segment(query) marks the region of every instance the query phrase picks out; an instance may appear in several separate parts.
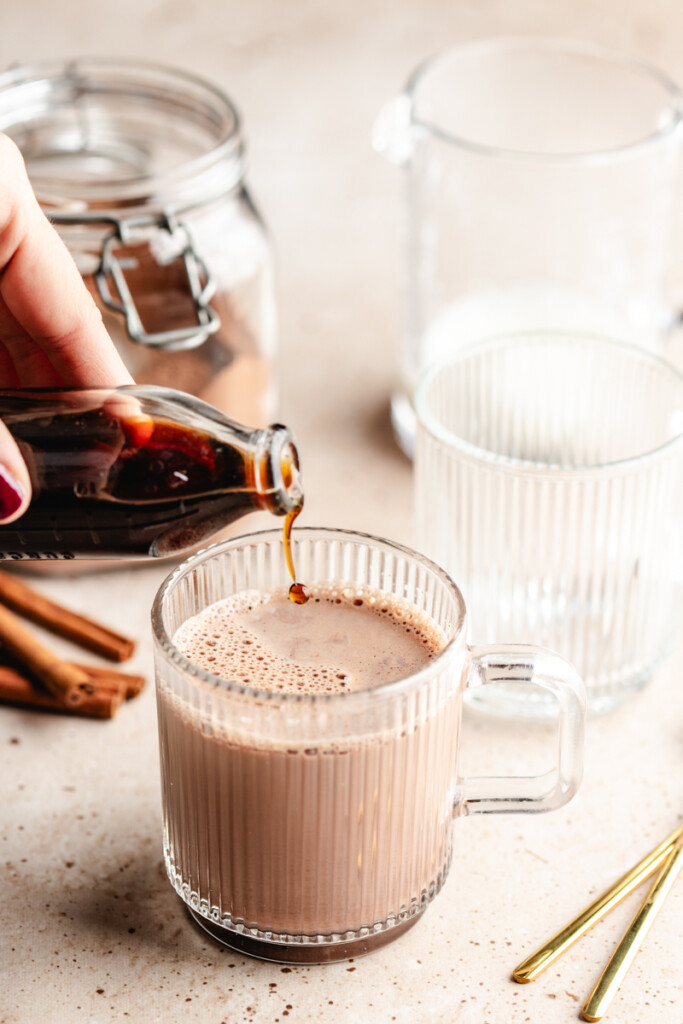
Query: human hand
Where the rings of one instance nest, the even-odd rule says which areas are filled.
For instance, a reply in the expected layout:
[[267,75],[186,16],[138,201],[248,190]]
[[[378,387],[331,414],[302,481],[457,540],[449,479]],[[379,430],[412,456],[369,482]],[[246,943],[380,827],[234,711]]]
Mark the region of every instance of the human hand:
[[[0,133],[0,388],[81,387],[117,386],[134,383],[104,327],[100,313],[66,247],[42,211],[32,190],[20,152],[10,139]],[[23,513],[30,502],[31,486],[28,471],[17,446],[6,427],[0,421],[0,523],[12,522]]]

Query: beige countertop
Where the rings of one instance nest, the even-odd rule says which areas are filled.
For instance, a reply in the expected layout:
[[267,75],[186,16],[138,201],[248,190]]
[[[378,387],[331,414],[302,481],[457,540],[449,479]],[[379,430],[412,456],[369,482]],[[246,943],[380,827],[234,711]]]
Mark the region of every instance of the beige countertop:
[[[530,986],[518,986],[509,979],[515,964],[683,820],[683,647],[675,654],[643,693],[609,717],[588,722],[584,784],[571,805],[547,816],[469,818],[457,822],[454,860],[446,887],[413,930],[388,948],[349,964],[288,968],[249,960],[213,944],[192,924],[167,881],[162,863],[160,805],[149,609],[165,566],[40,581],[44,590],[140,639],[133,663],[150,681],[143,695],[107,724],[0,709],[0,1024],[224,1022],[346,1024],[357,1021],[445,1024],[561,1024],[572,1022],[639,899],[634,895]],[[392,0],[207,2],[139,0],[106,5],[88,0],[3,0],[0,10],[0,67],[41,57],[101,54],[150,57],[200,72],[225,87],[243,111],[251,152],[250,180],[278,249],[282,347],[282,417],[298,434],[307,490],[306,523],[352,527],[412,542],[411,466],[393,445],[387,415],[399,318],[397,226],[399,194],[398,174],[374,155],[369,142],[373,117],[420,58],[450,43],[500,33],[565,34],[596,40],[646,56],[683,82],[683,8],[667,0],[586,0],[554,5],[535,0]],[[678,882],[606,1017],[613,1024],[679,1024],[683,1019],[683,883]],[[522,770],[543,762],[551,740],[547,729],[467,717],[463,767],[477,773]]]

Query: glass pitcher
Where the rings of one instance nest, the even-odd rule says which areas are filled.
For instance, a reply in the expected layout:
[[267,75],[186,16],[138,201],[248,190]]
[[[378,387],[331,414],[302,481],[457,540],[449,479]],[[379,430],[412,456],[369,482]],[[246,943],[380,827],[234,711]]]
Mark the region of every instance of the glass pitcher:
[[418,372],[463,344],[498,334],[518,331],[559,329],[613,336],[656,350],[676,320],[670,281],[675,241],[676,185],[680,156],[681,92],[664,74],[636,60],[572,41],[500,39],[468,44],[425,61],[411,76],[404,92],[386,106],[375,123],[374,147],[404,170],[404,332],[400,350],[398,384],[392,402],[392,423],[401,446],[412,455],[415,426],[411,395]]

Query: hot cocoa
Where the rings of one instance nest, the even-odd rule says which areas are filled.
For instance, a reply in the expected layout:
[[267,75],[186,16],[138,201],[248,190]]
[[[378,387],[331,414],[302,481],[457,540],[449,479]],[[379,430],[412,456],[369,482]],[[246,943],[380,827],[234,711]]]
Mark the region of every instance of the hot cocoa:
[[[449,859],[455,752],[459,722],[459,702],[447,699],[437,714],[417,714],[410,729],[386,727],[368,736],[341,735],[324,741],[255,737],[235,719],[225,723],[160,686],[159,707],[167,864],[176,888],[190,904],[215,921],[276,936],[356,935],[364,929],[390,924],[415,914],[440,886]],[[347,694],[349,699],[421,671],[445,645],[444,633],[429,616],[399,598],[361,586],[314,585],[304,607],[291,603],[286,589],[273,593],[241,592],[187,620],[176,632],[173,645],[193,663],[231,683],[264,691],[263,701],[291,702]],[[201,686],[219,692],[224,682],[206,680]]]

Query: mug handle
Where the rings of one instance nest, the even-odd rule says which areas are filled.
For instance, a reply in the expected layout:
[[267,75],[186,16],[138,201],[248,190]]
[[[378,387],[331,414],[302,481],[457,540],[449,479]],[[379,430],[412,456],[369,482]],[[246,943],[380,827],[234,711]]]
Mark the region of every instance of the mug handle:
[[584,684],[575,669],[561,657],[545,649],[530,645],[483,645],[470,647],[471,663],[466,684],[467,690],[494,683],[529,683],[556,697],[558,702],[558,742],[556,766],[544,774],[532,776],[506,777],[476,777],[459,780],[455,811],[458,815],[509,812],[534,813],[556,809],[567,803],[578,789],[582,775],[586,700]]

